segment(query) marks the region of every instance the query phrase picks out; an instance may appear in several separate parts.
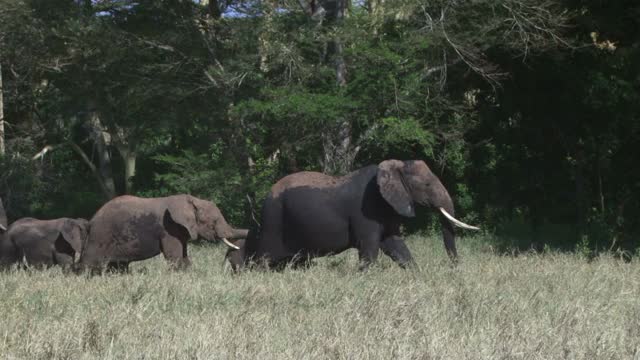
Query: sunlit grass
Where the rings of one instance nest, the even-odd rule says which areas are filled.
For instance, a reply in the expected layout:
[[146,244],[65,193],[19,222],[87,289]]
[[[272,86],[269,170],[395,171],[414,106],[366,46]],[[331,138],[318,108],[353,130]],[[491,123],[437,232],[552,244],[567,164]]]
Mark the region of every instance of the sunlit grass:
[[130,275],[80,276],[63,274],[59,269],[0,273],[0,358],[19,359],[186,359],[390,359],[394,358],[411,359],[629,359],[640,356],[640,266],[637,262],[625,263],[607,255],[589,262],[578,256],[566,254],[522,255],[517,257],[497,256],[479,242],[465,239],[459,242],[463,261],[458,267],[451,267],[439,239],[413,237],[408,240],[420,269],[401,270],[382,255],[378,264],[365,273],[357,271],[356,251],[318,261],[307,270],[286,270],[280,273],[252,271],[237,275],[222,272],[223,249],[219,247],[190,247],[193,268],[183,272],[171,272],[162,257],[134,264]]

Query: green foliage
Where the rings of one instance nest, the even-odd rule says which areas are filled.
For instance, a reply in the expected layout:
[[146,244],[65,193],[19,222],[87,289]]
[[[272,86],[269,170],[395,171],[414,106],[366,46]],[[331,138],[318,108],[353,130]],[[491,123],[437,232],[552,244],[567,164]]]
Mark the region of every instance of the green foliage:
[[[593,0],[423,1],[370,2],[371,7],[352,1],[347,17],[337,22],[337,2],[325,2],[325,18],[307,16],[296,1],[272,2],[228,1],[222,6],[233,11],[220,18],[195,1],[0,1],[0,39],[7,154],[0,165],[0,193],[12,216],[91,216],[105,199],[104,190],[95,179],[112,180],[118,194],[125,192],[126,156],[138,159],[132,192],[147,197],[185,192],[215,201],[232,223],[248,224],[273,182],[294,170],[332,170],[327,163],[343,161],[346,171],[392,158],[425,160],[453,195],[459,217],[496,233],[495,246],[502,251],[531,248],[588,251],[593,255],[606,249],[636,249],[640,232],[640,175],[637,152],[640,147],[640,90],[638,86],[638,4],[630,0],[610,4]],[[406,227],[412,232],[438,229],[436,216],[421,216]],[[47,144],[56,149],[35,163],[29,159]],[[344,64],[344,83],[338,84],[338,64]],[[332,150],[337,144],[345,146],[341,154]],[[86,157],[68,146],[73,141]]]
[[6,156],[0,156],[0,167],[2,170],[0,173],[0,198],[2,198],[5,209],[11,221],[12,220],[32,214],[33,210],[38,207],[38,204],[43,194],[41,194],[42,184],[40,178],[36,175],[36,170],[31,161],[22,157],[14,157],[9,154]]
[[434,134],[425,129],[423,125],[413,118],[401,119],[394,117],[388,117],[380,120],[378,126],[364,139],[363,144],[365,150],[369,155],[374,153],[378,156],[383,156],[386,154],[392,154],[399,158],[408,158],[412,156],[420,158],[429,158],[433,157],[433,148],[436,142]]

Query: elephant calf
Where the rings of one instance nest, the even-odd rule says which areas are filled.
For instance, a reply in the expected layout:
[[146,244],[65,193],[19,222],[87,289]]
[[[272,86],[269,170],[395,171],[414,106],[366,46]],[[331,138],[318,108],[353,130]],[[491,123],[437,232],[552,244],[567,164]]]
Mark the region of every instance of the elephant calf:
[[63,218],[51,220],[41,220],[33,218],[23,218],[13,223],[0,240],[0,265],[7,266],[22,261],[23,257],[29,265],[40,267],[55,265],[62,265],[67,266],[73,264],[75,258],[80,254],[82,245],[87,238],[89,222],[84,219]]
[[95,215],[90,222],[91,232],[78,264],[79,269],[88,267],[96,271],[105,265],[120,270],[127,270],[129,262],[144,260],[162,253],[174,268],[183,268],[191,265],[187,253],[187,240],[201,237],[212,242],[216,237],[233,246],[227,239],[246,238],[248,231],[231,227],[215,204],[189,195],[176,195],[162,198],[142,198],[131,196],[120,196],[106,203]]

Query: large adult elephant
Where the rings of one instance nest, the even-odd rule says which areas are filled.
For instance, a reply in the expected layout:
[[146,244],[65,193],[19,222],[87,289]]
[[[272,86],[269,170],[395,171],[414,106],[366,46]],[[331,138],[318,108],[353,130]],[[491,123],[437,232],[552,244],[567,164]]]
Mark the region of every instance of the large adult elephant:
[[0,245],[1,259],[3,266],[21,262],[23,257],[30,266],[43,267],[54,265],[70,266],[73,262],[80,254],[82,245],[86,240],[89,228],[89,222],[84,219],[63,218],[50,220],[41,220],[33,218],[22,218],[11,224]]
[[190,265],[187,250],[187,240],[201,237],[210,241],[219,238],[230,244],[227,239],[245,238],[248,231],[231,227],[215,204],[189,195],[176,195],[162,198],[142,198],[131,196],[120,196],[108,202],[95,214],[90,223],[91,231],[87,242],[83,249],[78,265],[79,270],[85,268],[100,269],[105,265],[120,270],[126,270],[130,262],[147,259],[162,253],[174,268],[183,268]]
[[412,255],[400,235],[400,225],[403,217],[415,217],[415,204],[429,206],[439,212],[446,252],[454,262],[457,258],[453,225],[469,229],[479,229],[455,219],[453,201],[442,183],[423,161],[386,160],[377,165],[368,166],[342,177],[334,177],[315,172],[301,172],[288,175],[273,185],[263,205],[260,231],[252,231],[245,242],[237,242],[235,246],[242,249],[230,249],[226,256],[235,270],[252,260],[265,263],[272,268],[293,261],[303,261],[313,257],[339,253],[350,248],[358,248],[362,268],[376,260],[380,249],[403,268],[413,262]]

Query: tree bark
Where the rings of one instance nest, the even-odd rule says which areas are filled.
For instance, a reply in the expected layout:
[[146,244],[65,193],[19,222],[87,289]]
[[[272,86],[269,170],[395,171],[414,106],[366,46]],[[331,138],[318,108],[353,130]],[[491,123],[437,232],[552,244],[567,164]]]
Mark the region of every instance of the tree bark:
[[124,163],[125,177],[125,194],[131,194],[133,189],[133,179],[136,173],[136,164],[137,156],[136,152],[128,149],[118,149],[121,155]]
[[132,194],[133,185],[132,181],[136,171],[136,165],[137,153],[136,144],[131,135],[131,131],[118,125],[114,125],[109,128],[113,144],[117,149],[123,161],[125,173],[124,177],[125,189],[126,194]]
[[588,213],[588,199],[587,190],[588,184],[584,172],[586,158],[584,149],[580,146],[576,151],[575,159],[577,160],[574,168],[575,188],[576,223],[578,227],[578,230],[580,237],[586,233],[586,229]]
[[112,161],[111,154],[109,150],[109,145],[111,145],[111,136],[104,128],[101,121],[99,112],[90,103],[89,110],[89,120],[88,122],[91,140],[93,140],[99,164],[98,173],[105,188],[105,193],[110,199],[116,197],[115,183],[112,171]]
[[217,19],[221,18],[222,14],[218,0],[202,0],[201,3],[204,6],[206,6],[209,13],[212,18]]
[[[329,174],[342,175],[350,171],[354,163],[356,150],[353,148],[352,133],[352,125],[350,120],[345,117],[338,120],[337,127],[324,134],[323,148],[324,152],[323,171]],[[343,45],[340,38],[336,37],[331,41],[332,57],[334,62],[336,78],[336,85],[340,88],[347,86],[347,68],[343,54]],[[328,8],[328,17],[335,21],[336,25],[340,26],[345,17],[349,1],[347,0],[335,0],[335,8]]]
[[370,18],[373,25],[373,34],[377,36],[379,33],[379,31],[384,22],[385,12],[385,0],[368,0],[366,4],[368,13]]
[[274,0],[262,0],[263,14],[263,26],[259,36],[260,70],[265,73],[269,71],[269,65],[268,65],[270,46],[270,34],[274,31],[273,26],[273,19],[277,4]]

